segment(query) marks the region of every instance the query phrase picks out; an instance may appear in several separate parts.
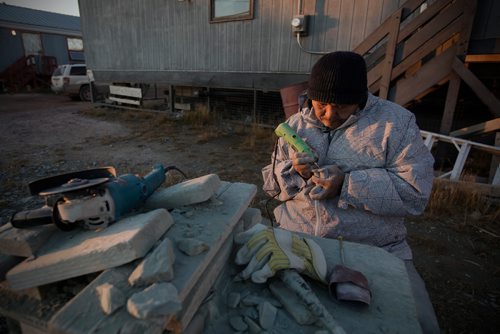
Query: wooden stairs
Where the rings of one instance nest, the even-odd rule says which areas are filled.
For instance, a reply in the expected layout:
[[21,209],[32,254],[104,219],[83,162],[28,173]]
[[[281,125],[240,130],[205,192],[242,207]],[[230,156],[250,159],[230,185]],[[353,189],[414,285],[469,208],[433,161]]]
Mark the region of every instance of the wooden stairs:
[[[500,55],[467,55],[469,41],[476,9],[476,0],[437,0],[428,5],[427,0],[408,0],[352,51],[363,55],[367,64],[369,91],[374,94],[407,107],[412,103],[423,98],[443,86],[448,84],[440,126],[439,134],[422,130],[422,135],[428,148],[436,155],[443,154],[443,144],[457,148],[451,155],[453,160],[450,171],[440,172],[438,178],[449,178],[454,181],[459,181],[472,148],[492,155],[488,184],[500,185],[500,101],[469,68],[470,63],[500,63]],[[453,120],[459,97],[459,91],[463,80],[487,108],[493,120],[451,132]],[[286,118],[297,111],[298,98],[307,88],[307,82],[283,88],[281,94]],[[492,146],[465,139],[470,135],[476,135],[480,133],[497,133]]]
[[29,55],[20,58],[1,73],[0,74],[0,80],[3,81],[3,85],[6,90],[11,93],[19,92],[21,90],[27,87],[28,85],[34,88],[41,86],[50,86],[50,78],[57,65],[57,61],[56,57],[50,56],[45,56]]

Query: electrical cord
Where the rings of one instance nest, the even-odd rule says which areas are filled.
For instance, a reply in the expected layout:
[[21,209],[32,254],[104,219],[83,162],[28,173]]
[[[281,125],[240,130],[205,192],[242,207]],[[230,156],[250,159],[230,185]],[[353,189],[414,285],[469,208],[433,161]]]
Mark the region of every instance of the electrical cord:
[[188,178],[186,174],[181,170],[178,168],[174,166],[169,166],[165,167],[165,173],[166,175],[169,171],[174,170],[178,171],[181,175],[182,174],[185,179],[187,179]]
[[274,152],[272,166],[272,170],[273,178],[274,182],[278,185],[278,192],[270,198],[266,200],[265,205],[266,212],[271,222],[271,227],[276,227],[276,224],[274,220],[273,215],[270,214],[268,206],[269,202],[277,197],[281,192],[281,188],[277,179],[277,177],[275,173],[275,169],[276,159],[278,147],[279,138],[277,138],[275,142]]

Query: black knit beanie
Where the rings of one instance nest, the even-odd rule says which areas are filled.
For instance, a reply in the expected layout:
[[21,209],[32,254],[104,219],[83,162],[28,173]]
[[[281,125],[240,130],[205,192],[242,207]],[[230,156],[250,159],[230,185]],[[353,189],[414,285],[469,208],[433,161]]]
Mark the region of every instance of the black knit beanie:
[[368,92],[367,85],[367,74],[366,65],[363,57],[356,53],[343,51],[339,51],[327,54],[320,58],[313,67],[309,79],[308,95],[310,99],[319,101],[325,103],[348,104],[359,104],[363,105],[366,101]]

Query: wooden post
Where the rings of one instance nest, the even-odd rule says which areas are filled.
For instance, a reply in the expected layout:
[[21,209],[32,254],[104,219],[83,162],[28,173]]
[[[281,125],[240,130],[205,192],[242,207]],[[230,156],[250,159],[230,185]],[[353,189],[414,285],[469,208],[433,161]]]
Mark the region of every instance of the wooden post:
[[450,176],[450,180],[453,181],[457,181],[459,180],[469,152],[472,146],[468,143],[463,143],[460,147],[459,153],[457,157],[452,171]]
[[449,82],[445,105],[441,122],[440,131],[441,135],[442,134],[448,135],[452,128],[453,119],[457,102],[461,81],[460,77],[456,73],[452,71]]
[[170,112],[174,112],[175,110],[175,106],[174,91],[174,87],[173,85],[169,85],[169,104]]
[[[499,172],[500,164],[500,156],[498,155],[493,155],[490,169],[489,178],[489,182],[493,185],[500,185],[500,170]],[[494,145],[500,147],[500,132],[496,132]]]
[[380,81],[379,96],[380,97],[387,100],[394,62],[395,51],[398,39],[398,38],[402,8],[400,8],[397,12],[392,15],[390,24],[389,29],[389,36],[385,55],[383,68],[382,73],[382,77]]
[[253,125],[254,124],[257,123],[256,117],[257,101],[257,91],[254,87],[253,93],[254,91],[253,102],[252,120]]

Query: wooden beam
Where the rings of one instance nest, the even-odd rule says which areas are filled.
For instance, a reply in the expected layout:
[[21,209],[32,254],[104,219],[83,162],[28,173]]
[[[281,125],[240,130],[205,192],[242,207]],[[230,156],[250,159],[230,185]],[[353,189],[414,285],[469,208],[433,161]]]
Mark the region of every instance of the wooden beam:
[[455,57],[452,63],[452,68],[466,83],[489,109],[492,114],[496,117],[500,117],[500,102],[476,76],[468,69],[465,66],[459,59]]
[[456,130],[450,133],[450,136],[457,137],[463,137],[478,134],[482,134],[486,133],[500,130],[500,118],[496,118],[496,119],[481,123],[471,126]]
[[491,63],[500,62],[500,54],[468,54],[465,59],[465,63]]
[[459,0],[451,6],[440,13],[429,22],[414,33],[404,44],[401,53],[401,59],[404,59],[410,55],[427,41],[431,39],[440,31],[444,29],[462,14],[464,0]]
[[461,81],[460,77],[454,73],[452,73],[450,78],[449,83],[443,115],[440,128],[440,133],[447,135],[450,131],[452,127],[453,119],[458,97]]
[[451,0],[440,0],[435,2],[419,15],[413,19],[406,25],[400,31],[398,39],[398,43],[405,39],[417,29],[421,26],[425,24],[428,20],[438,13],[443,8],[451,2]]
[[456,48],[452,47],[444,52],[440,55],[432,59],[427,63],[423,65],[421,69],[411,77],[399,80],[396,85],[395,90],[394,101],[402,106],[424,91],[448,77],[451,71],[451,64],[456,52]]
[[463,19],[461,18],[451,24],[441,31],[431,39],[423,44],[410,55],[394,67],[392,74],[392,79],[394,79],[409,69],[412,65],[416,63],[420,60],[425,56],[437,48],[445,42],[450,39],[452,35],[460,30],[463,24]]
[[389,39],[387,45],[385,57],[382,63],[383,68],[382,73],[382,77],[380,83],[379,93],[379,97],[387,99],[388,95],[389,88],[391,80],[392,70],[394,62],[395,51],[398,38],[399,29],[402,9],[399,9],[395,14],[391,15],[391,18],[389,26]]

